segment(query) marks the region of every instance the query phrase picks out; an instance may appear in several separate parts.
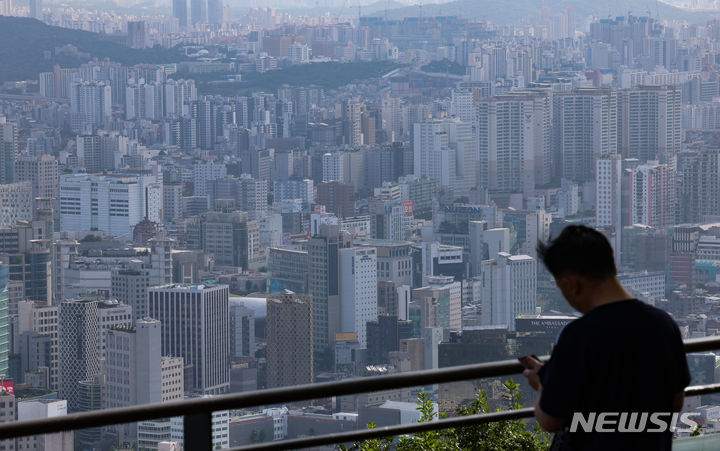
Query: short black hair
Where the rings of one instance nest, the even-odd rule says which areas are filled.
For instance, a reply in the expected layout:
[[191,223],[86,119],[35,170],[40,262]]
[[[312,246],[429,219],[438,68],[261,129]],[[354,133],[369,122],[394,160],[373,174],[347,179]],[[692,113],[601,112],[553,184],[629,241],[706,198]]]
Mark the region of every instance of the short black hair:
[[614,252],[608,240],[603,234],[592,228],[582,225],[571,225],[564,228],[560,235],[546,243],[539,242],[537,249],[538,255],[553,276],[557,276],[567,273],[571,273],[598,281],[602,281],[615,276],[617,272],[614,259]]

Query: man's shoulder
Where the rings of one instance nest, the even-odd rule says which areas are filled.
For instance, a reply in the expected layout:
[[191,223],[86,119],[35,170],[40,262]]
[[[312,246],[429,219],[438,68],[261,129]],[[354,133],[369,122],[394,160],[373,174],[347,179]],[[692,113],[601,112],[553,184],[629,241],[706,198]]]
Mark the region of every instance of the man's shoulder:
[[634,329],[639,321],[646,325],[653,323],[673,328],[677,327],[674,318],[668,313],[661,309],[636,299],[631,299],[612,305],[602,306],[576,319],[565,325],[560,334],[558,341],[570,341],[591,335],[595,332],[605,331],[609,328],[616,329],[624,325]]

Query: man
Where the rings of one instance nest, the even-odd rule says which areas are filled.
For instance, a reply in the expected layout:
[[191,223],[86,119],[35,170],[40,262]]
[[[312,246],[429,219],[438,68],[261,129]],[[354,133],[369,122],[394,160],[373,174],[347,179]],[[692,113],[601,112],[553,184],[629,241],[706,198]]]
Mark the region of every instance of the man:
[[[567,226],[559,236],[548,243],[538,245],[538,253],[569,304],[583,316],[568,324],[560,334],[549,362],[544,365],[536,359],[528,358],[529,368],[523,372],[532,387],[538,391],[534,414],[540,425],[549,432],[560,432],[555,439],[562,443],[560,449],[577,450],[670,450],[672,438],[670,427],[664,432],[648,432],[660,427],[649,419],[653,413],[661,413],[660,419],[670,424],[672,413],[681,411],[684,400],[684,388],[689,385],[690,378],[681,335],[677,326],[670,316],[663,311],[632,298],[617,279],[612,247],[602,234],[586,226]],[[606,416],[605,427],[617,431],[617,424],[635,426],[646,432],[586,432],[581,423],[577,423],[576,432],[571,431],[574,414],[579,412],[585,420],[593,413],[597,416],[604,412],[627,413],[624,417],[614,413]],[[678,420],[677,427],[687,427]],[[629,412],[638,412],[634,418]],[[643,412],[646,420],[642,426]]]

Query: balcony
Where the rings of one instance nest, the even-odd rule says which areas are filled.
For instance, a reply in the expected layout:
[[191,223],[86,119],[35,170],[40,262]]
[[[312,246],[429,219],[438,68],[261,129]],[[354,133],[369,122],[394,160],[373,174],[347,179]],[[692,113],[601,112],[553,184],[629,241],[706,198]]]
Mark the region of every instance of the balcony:
[[[327,397],[462,381],[519,374],[524,369],[515,359],[496,362],[394,374],[380,377],[357,378],[339,381],[263,390],[215,397],[146,405],[74,414],[48,419],[0,424],[0,440],[35,435],[40,431],[44,434],[172,417],[184,417],[184,449],[195,451],[210,451],[212,447],[212,433],[211,416],[214,411],[237,409],[304,401]],[[327,435],[306,437],[262,443],[233,449],[238,450],[272,450],[295,449],[323,446],[451,428],[460,428],[484,423],[529,418],[533,416],[533,408],[528,407],[520,409],[441,419],[436,421],[357,430]],[[720,450],[720,434],[676,439],[673,444],[673,450]],[[704,352],[720,349],[720,336],[685,340],[685,353]],[[684,391],[687,397],[720,392],[720,383],[689,387]]]

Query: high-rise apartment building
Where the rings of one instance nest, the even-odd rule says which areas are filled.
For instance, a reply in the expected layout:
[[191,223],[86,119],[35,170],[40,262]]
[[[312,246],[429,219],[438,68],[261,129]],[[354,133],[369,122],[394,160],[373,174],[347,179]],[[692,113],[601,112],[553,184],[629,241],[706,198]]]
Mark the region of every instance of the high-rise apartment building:
[[518,91],[477,101],[478,113],[477,131],[479,146],[479,184],[496,193],[521,193],[527,196],[533,195],[536,186],[547,184],[551,176],[551,138],[552,104],[549,91],[538,90],[534,91]]
[[18,128],[16,122],[8,122],[5,116],[0,115],[0,184],[6,184],[15,182],[14,173],[14,165],[16,157],[18,153]]
[[648,161],[648,164],[640,165],[628,171],[628,184],[629,188],[628,203],[628,209],[630,213],[630,225],[641,224],[658,228],[664,228],[675,224],[676,200],[676,172],[671,166]]
[[437,182],[442,186],[454,187],[457,193],[465,195],[476,186],[479,166],[477,142],[472,130],[472,123],[463,122],[458,119],[445,119],[443,120],[429,120],[414,124],[413,149],[414,174],[419,177],[426,177]]
[[268,296],[266,332],[267,340],[267,388],[307,384],[312,383],[314,375],[313,352],[313,303],[310,295],[300,295],[288,291]]
[[9,296],[8,292],[9,274],[9,269],[7,265],[0,263],[0,376],[9,377],[8,367],[9,357],[9,340],[10,336],[9,323]]
[[146,47],[145,28],[145,21],[127,21],[128,39],[128,43],[131,48],[141,49]]
[[363,349],[367,347],[367,322],[376,320],[378,315],[377,282],[377,250],[373,247],[354,247],[339,250],[340,264],[340,333],[357,333],[357,341]]
[[624,158],[636,158],[643,162],[651,160],[658,160],[665,163],[680,150],[681,139],[681,99],[682,95],[680,86],[669,86],[647,85],[618,91],[618,136],[619,150]]
[[622,159],[620,155],[609,155],[596,161],[596,174],[595,178],[596,192],[596,226],[601,227],[611,227],[619,231],[623,225],[621,221],[622,181]]
[[572,91],[554,94],[554,133],[559,135],[556,141],[559,145],[555,150],[555,159],[561,162],[560,173],[562,177],[579,183],[595,180],[595,161],[601,157],[617,154],[617,93],[609,88],[579,88]]
[[186,381],[189,387],[200,394],[219,394],[227,391],[229,387],[229,289],[227,285],[192,285],[170,284],[151,288],[148,290],[149,316],[162,322],[162,355],[183,357],[186,366],[191,366],[192,381]]
[[349,99],[344,102],[343,108],[344,144],[347,144],[351,146],[363,145],[362,124],[362,111],[364,106],[358,99]]
[[71,128],[75,131],[82,132],[97,126],[101,126],[110,119],[112,112],[112,94],[111,87],[103,82],[97,81],[85,81],[73,83],[70,90],[71,110]]
[[70,412],[81,411],[81,381],[90,381],[100,374],[99,324],[98,301],[94,300],[67,300],[60,303],[59,320],[59,396],[68,401],[68,408]]
[[172,6],[173,10],[173,16],[178,19],[180,28],[185,28],[189,25],[188,18],[188,0],[173,0]]

